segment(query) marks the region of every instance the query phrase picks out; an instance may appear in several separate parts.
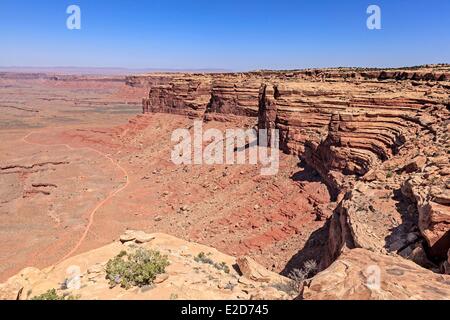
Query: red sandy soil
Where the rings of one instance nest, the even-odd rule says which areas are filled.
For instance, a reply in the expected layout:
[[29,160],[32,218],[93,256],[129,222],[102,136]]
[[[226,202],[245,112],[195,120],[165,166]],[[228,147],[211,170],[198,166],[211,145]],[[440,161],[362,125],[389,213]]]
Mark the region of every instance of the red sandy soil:
[[[179,166],[172,164],[170,156],[173,144],[170,140],[174,129],[192,127],[194,120],[181,116],[158,114],[136,116],[139,112],[138,104],[144,93],[116,82],[95,83],[84,88],[77,82],[30,81],[0,82],[0,105],[24,106],[39,111],[32,115],[27,111],[11,108],[0,118],[1,129],[0,164],[0,283],[26,266],[46,267],[76,253],[80,253],[110,243],[128,229],[165,233],[211,246],[230,255],[250,255],[267,267],[281,272],[305,244],[313,232],[323,226],[324,222],[317,220],[317,211],[330,212],[331,206],[327,188],[312,171],[298,167],[298,158],[281,154],[280,169],[276,176],[260,176],[260,167],[252,165]],[[221,129],[236,125],[210,121],[204,127]],[[117,112],[123,106],[130,105],[128,112]]]

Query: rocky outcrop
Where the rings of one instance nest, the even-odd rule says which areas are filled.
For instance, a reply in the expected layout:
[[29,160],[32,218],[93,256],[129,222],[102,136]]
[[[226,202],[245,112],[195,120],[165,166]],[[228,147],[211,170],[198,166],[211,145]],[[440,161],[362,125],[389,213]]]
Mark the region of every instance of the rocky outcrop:
[[[153,76],[147,80],[147,84],[150,88],[149,97],[143,100],[143,113],[156,112],[171,113],[187,115],[194,117],[202,117],[213,119],[215,115],[228,115],[251,117],[257,117],[258,113],[258,105],[259,91],[261,84],[260,80],[244,74],[222,75],[196,74],[190,75],[181,75],[169,77]],[[141,85],[146,81],[139,77]]]
[[248,257],[241,257],[237,259],[237,265],[239,269],[243,276],[250,280],[258,282],[273,283],[284,284],[282,283],[287,283],[291,282],[284,277],[277,274],[269,271],[252,259]]
[[[338,205],[328,223],[329,236],[321,264],[322,269],[327,268],[347,250],[362,249],[381,255],[403,257],[437,273],[448,272],[448,251],[450,247],[450,174],[449,167],[450,103],[450,73],[448,64],[410,68],[385,70],[371,69],[337,69],[305,70],[285,72],[261,71],[244,74],[225,74],[203,75],[203,81],[209,84],[209,99],[204,94],[204,107],[199,107],[196,116],[207,118],[215,114],[254,117],[259,128],[278,129],[280,133],[280,147],[285,153],[297,155],[322,176]],[[150,99],[156,96],[170,97],[170,92],[159,93],[150,89]],[[164,99],[156,99],[154,105],[164,106]],[[185,109],[182,104],[174,109]]]
[[446,300],[450,299],[450,276],[439,275],[418,266],[412,262],[397,256],[389,256],[376,253],[363,249],[355,249],[344,253],[326,270],[315,276],[305,287],[302,299],[309,300]]
[[[384,161],[380,159],[370,164],[368,172],[363,176],[346,174],[344,178],[333,180],[347,193],[335,212],[330,222],[330,236],[328,242],[328,251],[324,258],[324,268],[338,257],[343,248],[362,248],[381,253],[396,253],[436,272],[444,272],[443,265],[450,247],[449,230],[449,196],[445,168],[450,156],[445,151],[448,147],[448,142],[444,138],[449,117],[448,111],[442,106],[435,105],[436,112],[425,115],[418,114],[416,119],[408,116],[411,122],[403,131],[404,139]],[[328,174],[334,170],[320,168]],[[323,165],[319,160],[313,158],[316,164]]]
[[[244,258],[238,261],[248,261],[244,264],[239,264],[244,270],[235,269],[236,259],[211,248],[163,234],[147,234],[141,231],[127,231],[120,240],[109,245],[68,259],[56,265],[43,270],[32,268],[25,269],[5,283],[0,285],[0,300],[28,300],[54,289],[58,295],[84,300],[131,300],[161,300],[177,299],[200,300],[204,299],[211,300],[217,299],[226,300],[272,299],[290,299],[294,298],[293,292],[284,292],[282,288],[289,287],[290,280],[267,270],[253,261]],[[106,278],[106,263],[123,251],[130,251],[138,248],[156,250],[162,254],[167,256],[170,263],[164,274],[157,276],[152,285],[127,289],[117,287],[112,288]],[[70,275],[70,270],[77,270],[81,286],[67,286]],[[199,256],[207,257],[199,260]],[[262,275],[265,281],[260,281]]]
[[181,77],[172,79],[168,84],[161,84],[152,86],[149,94],[149,98],[143,100],[143,113],[156,112],[180,114],[195,117],[201,117],[205,112],[211,96],[211,81],[208,77],[194,76]]
[[443,169],[448,167],[449,157],[435,157],[429,158],[429,163],[426,167],[426,172],[415,175],[406,181],[403,185],[402,191],[404,195],[410,198],[416,203],[418,210],[418,225],[430,249],[430,254],[434,257],[441,259],[445,259],[450,246],[450,190],[447,186],[449,179],[445,176],[441,175]]
[[244,75],[238,75],[235,77],[224,76],[213,80],[211,91],[211,99],[207,109],[207,113],[217,113],[230,114],[239,116],[258,117],[258,106],[259,92],[261,85],[261,80],[252,78]]

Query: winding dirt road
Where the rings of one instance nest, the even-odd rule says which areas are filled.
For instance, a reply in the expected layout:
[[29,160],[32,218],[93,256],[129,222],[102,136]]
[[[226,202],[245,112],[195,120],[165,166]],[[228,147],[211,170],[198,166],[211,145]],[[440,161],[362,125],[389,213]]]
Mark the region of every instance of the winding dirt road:
[[56,263],[56,265],[60,263],[68,258],[74,254],[80,247],[86,238],[94,222],[95,215],[98,210],[110,200],[123,190],[127,188],[130,183],[129,175],[127,171],[121,165],[108,155],[90,147],[86,147],[74,148],[67,144],[43,144],[35,142],[29,141],[29,137],[37,132],[34,131],[29,133],[20,140],[25,143],[30,145],[47,146],[52,147],[63,146],[71,150],[79,150],[86,149],[94,152],[107,159],[124,174],[125,179],[126,177],[126,182],[123,186],[116,190],[111,191],[111,193],[104,199],[98,203],[95,207],[89,214],[89,219],[84,231],[81,237],[78,241],[76,245],[63,257]]

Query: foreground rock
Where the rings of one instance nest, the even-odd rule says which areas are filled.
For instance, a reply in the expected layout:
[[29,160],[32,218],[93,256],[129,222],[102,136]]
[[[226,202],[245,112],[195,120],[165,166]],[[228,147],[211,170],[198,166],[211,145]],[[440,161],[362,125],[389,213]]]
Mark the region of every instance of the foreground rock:
[[275,273],[269,271],[260,265],[252,259],[248,257],[242,257],[237,260],[237,264],[242,275],[248,279],[258,282],[273,283],[281,283],[286,282],[286,278],[283,277]]
[[[236,259],[205,246],[189,242],[164,234],[148,234],[138,231],[127,231],[120,240],[109,245],[68,259],[58,265],[42,270],[34,268],[27,268],[11,278],[5,283],[0,285],[0,300],[27,300],[45,293],[53,289],[61,296],[68,296],[84,300],[146,300],[153,299],[158,300],[181,299],[195,300],[204,299],[246,299],[292,299],[296,293],[282,291],[283,288],[289,288],[290,280],[267,270],[253,261],[250,266],[251,270],[256,270],[265,277],[264,283],[247,275],[247,268],[243,277],[236,264]],[[166,269],[166,273],[157,276],[153,285],[141,288],[135,287],[128,290],[117,286],[112,289],[106,277],[105,265],[108,261],[116,256],[123,250],[130,250],[134,248],[143,248],[156,250],[168,256],[170,264]],[[81,288],[64,289],[72,270],[80,270]],[[195,258],[199,256],[207,257],[202,259]]]
[[[161,99],[155,99],[158,85],[153,86],[143,104],[144,112],[169,112],[194,114],[207,120],[213,117],[245,116],[253,119],[260,129],[278,129],[280,133],[280,147],[285,153],[297,155],[320,175],[327,184],[331,195],[339,205],[331,219],[327,247],[321,263],[322,268],[329,266],[345,248],[362,248],[384,254],[398,254],[436,272],[446,273],[447,253],[450,248],[450,172],[449,141],[450,123],[449,100],[450,88],[448,64],[393,70],[329,69],[285,72],[265,71],[240,74],[174,75],[170,81],[173,89]],[[183,103],[172,102],[170,94],[175,94]],[[192,103],[193,99],[204,102],[202,106]],[[203,90],[193,90],[192,86]]]
[[304,289],[303,298],[307,300],[431,300],[450,300],[450,276],[439,275],[418,266],[414,263],[397,256],[389,256],[375,253],[362,249],[354,249],[344,253],[326,270],[318,274]]

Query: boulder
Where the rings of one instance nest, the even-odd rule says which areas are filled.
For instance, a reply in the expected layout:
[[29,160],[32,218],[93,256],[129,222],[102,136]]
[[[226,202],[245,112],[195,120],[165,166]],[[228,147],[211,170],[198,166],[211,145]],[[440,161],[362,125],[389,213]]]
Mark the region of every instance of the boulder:
[[156,238],[152,235],[148,234],[144,232],[138,232],[134,235],[136,236],[135,241],[136,243],[141,244],[149,242],[155,239]]
[[405,165],[401,170],[402,171],[406,173],[411,173],[419,171],[422,171],[427,161],[427,158],[424,156],[417,156]]
[[146,243],[151,241],[156,238],[155,237],[142,231],[127,230],[120,238],[120,241],[123,243],[134,241],[139,244],[141,244]]
[[247,278],[253,281],[259,282],[274,283],[284,283],[289,282],[289,279],[268,270],[249,257],[241,257],[237,259],[237,264],[242,275]]
[[450,207],[430,201],[419,207],[419,227],[430,248],[431,254],[436,257],[444,259],[445,258],[450,247]]
[[8,281],[0,285],[0,300],[21,300],[26,299],[26,295],[31,289],[31,285],[38,280],[46,276],[42,271],[36,268],[29,267],[24,269],[18,274],[8,279]]
[[20,300],[24,288],[25,287],[18,282],[14,281],[7,281],[9,282],[0,285],[0,301],[3,300]]
[[120,241],[123,243],[134,241],[136,238],[134,231],[127,230],[126,233],[120,236]]
[[329,268],[315,276],[304,288],[303,299],[308,300],[445,300],[450,299],[450,276],[440,275],[432,272],[398,256],[390,256],[376,253],[362,249],[354,249],[344,252]]

